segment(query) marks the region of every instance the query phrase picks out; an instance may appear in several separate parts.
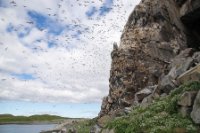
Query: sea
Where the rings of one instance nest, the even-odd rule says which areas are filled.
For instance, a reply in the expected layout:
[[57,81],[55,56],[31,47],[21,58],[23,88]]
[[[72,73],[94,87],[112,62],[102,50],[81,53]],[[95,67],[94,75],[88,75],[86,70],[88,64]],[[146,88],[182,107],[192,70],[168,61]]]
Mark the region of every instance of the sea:
[[24,125],[20,124],[21,125],[15,124],[8,124],[4,125],[0,125],[0,133],[39,133],[44,130],[48,130],[53,129],[58,125],[55,124],[36,124],[26,125],[22,124]]

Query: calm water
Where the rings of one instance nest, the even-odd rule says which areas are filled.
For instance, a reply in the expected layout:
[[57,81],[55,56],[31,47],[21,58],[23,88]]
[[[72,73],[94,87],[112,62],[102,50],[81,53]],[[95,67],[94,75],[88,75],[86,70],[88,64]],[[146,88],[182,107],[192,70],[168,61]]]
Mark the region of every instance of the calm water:
[[47,130],[52,129],[56,126],[55,124],[41,125],[19,125],[13,124],[10,124],[6,125],[0,125],[0,133],[38,133],[43,130]]

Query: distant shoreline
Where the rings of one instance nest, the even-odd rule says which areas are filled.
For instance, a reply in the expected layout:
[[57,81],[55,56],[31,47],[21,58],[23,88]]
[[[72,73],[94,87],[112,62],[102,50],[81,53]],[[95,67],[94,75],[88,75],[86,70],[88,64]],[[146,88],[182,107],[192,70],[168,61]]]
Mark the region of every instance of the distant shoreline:
[[40,115],[24,116],[16,116],[9,114],[1,114],[0,117],[0,125],[19,124],[17,125],[32,125],[36,124],[34,125],[50,124],[59,124],[68,119],[71,119],[69,118],[53,115],[47,115],[49,114]]
[[52,124],[58,124],[63,123],[61,121],[57,122],[59,121],[53,122],[49,122],[43,121],[45,122],[42,121],[40,122],[4,122],[0,123],[0,125],[39,125]]

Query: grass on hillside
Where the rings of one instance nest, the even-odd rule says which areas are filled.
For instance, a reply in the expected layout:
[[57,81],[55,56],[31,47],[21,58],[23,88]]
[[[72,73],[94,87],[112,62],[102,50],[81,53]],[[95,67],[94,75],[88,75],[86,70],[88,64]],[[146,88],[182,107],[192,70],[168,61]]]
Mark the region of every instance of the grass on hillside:
[[193,123],[190,117],[191,116],[182,117],[178,110],[178,107],[177,102],[182,94],[186,91],[190,91],[194,90],[199,91],[200,89],[200,82],[192,82],[185,85],[183,85],[171,92],[169,96],[162,98],[158,99],[149,106],[145,108],[139,107],[135,108],[129,115],[119,118],[115,119],[115,120],[110,122],[107,124],[107,128],[112,129],[114,129],[116,133],[198,133],[200,130],[199,126]]
[[0,123],[4,124],[5,123],[24,123],[39,122],[52,122],[58,120],[66,119],[66,118],[54,115],[46,115],[48,114],[43,115],[39,115],[25,116],[15,116],[8,114],[4,114],[6,115],[0,115]]
[[[90,129],[95,125],[96,121],[95,117],[94,119],[85,120],[77,123],[71,126],[71,128],[72,128],[76,129],[77,133],[90,133]],[[68,130],[69,133],[74,133],[69,131],[71,130]]]

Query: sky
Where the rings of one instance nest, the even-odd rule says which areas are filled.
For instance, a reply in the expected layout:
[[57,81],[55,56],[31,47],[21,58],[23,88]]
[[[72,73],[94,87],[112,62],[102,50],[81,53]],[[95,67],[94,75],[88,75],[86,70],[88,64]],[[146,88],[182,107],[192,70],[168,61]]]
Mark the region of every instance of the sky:
[[91,118],[97,116],[100,110],[101,101],[104,96],[108,95],[109,87],[109,78],[111,62],[110,54],[112,50],[114,41],[119,44],[121,34],[128,18],[134,8],[139,2],[139,0],[49,0],[0,0],[0,114],[9,113],[16,115],[50,114],[68,117],[80,117]]

